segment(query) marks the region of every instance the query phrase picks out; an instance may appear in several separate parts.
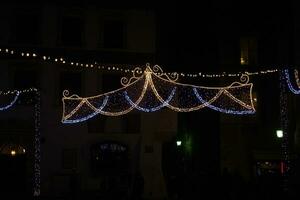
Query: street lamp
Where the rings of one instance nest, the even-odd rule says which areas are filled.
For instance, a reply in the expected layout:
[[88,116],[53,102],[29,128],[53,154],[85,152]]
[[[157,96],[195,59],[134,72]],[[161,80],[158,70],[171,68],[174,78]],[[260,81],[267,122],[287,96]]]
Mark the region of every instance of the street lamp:
[[183,143],[179,140],[177,140],[176,143],[177,146],[181,146],[181,143]]
[[282,138],[283,136],[283,131],[281,130],[276,130],[277,139],[278,138]]

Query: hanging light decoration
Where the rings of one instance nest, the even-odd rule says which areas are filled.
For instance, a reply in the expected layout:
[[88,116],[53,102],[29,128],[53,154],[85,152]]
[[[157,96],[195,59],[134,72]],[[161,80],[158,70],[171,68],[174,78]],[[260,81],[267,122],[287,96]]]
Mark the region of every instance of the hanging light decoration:
[[[40,159],[41,155],[40,148],[40,135],[41,137],[40,130],[40,93],[38,89],[34,88],[27,88],[29,89],[6,91],[7,92],[1,91],[0,92],[0,111],[3,111],[8,109],[12,107],[16,102],[21,94],[34,93],[35,95],[35,102],[34,117],[35,123],[34,148],[34,173],[33,192],[33,196],[39,196],[40,194]],[[15,156],[20,154],[24,154],[26,153],[26,149],[19,145],[14,144],[9,144],[0,147],[0,152],[6,154],[10,154],[11,156]]]
[[255,109],[253,105],[252,90],[253,84],[249,82],[249,78],[247,74],[240,77],[241,82],[235,82],[225,87],[209,87],[178,83],[178,73],[167,74],[156,64],[152,69],[148,63],[144,72],[140,68],[136,68],[133,72],[133,76],[129,79],[124,76],[121,80],[122,88],[106,93],[89,97],[81,97],[75,94],[69,96],[69,90],[64,90],[62,99],[63,107],[62,123],[75,123],[85,121],[99,114],[110,116],[117,116],[126,114],[134,109],[137,109],[144,112],[153,112],[165,107],[178,112],[191,112],[206,107],[222,112],[230,114],[255,114]]
[[294,82],[296,83],[292,83],[292,80],[290,76],[289,71],[290,70],[286,69],[283,71],[285,79],[287,83],[288,87],[292,93],[293,92],[295,94],[300,94],[300,83],[298,74],[298,70],[295,69],[294,72],[295,81]]

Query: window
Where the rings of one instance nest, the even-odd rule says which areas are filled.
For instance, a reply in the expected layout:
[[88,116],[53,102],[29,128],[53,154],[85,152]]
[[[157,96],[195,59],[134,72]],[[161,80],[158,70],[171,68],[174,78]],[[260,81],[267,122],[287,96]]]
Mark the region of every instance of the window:
[[82,46],[84,24],[82,19],[78,17],[68,16],[64,16],[66,17],[63,17],[61,25],[61,44],[65,46],[73,46],[78,47]]
[[75,149],[63,149],[62,154],[62,168],[65,169],[75,169],[77,166],[77,150]]
[[256,64],[257,62],[257,42],[256,38],[252,37],[242,37],[240,40],[240,64],[243,65],[247,65]]
[[113,173],[120,172],[120,170],[125,170],[128,166],[128,146],[112,141],[105,141],[107,142],[99,143],[95,144],[91,146],[91,157],[90,155],[91,161],[91,169],[94,176],[98,176],[102,173],[113,172]]
[[38,44],[38,43],[40,39],[40,16],[39,18],[37,14],[32,14],[28,13],[26,14],[21,14],[17,15],[15,20],[15,24],[13,28],[12,40],[17,43],[24,44]]
[[60,89],[59,94],[63,94],[61,93],[65,90],[69,90],[70,94],[73,94],[82,95],[82,79],[81,72],[62,72],[60,76]]
[[113,20],[109,20],[104,22],[104,31],[103,35],[104,43],[104,48],[124,48],[125,44],[124,43],[125,34],[124,36],[124,30],[125,29],[124,24],[122,21]]

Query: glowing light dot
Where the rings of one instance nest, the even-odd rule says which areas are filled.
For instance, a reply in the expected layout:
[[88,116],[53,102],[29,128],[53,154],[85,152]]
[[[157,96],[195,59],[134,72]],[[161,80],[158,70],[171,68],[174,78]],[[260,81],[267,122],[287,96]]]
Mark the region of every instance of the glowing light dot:
[[11,150],[11,152],[10,152],[12,156],[15,156],[16,155],[16,151],[15,150]]
[[282,138],[283,136],[283,131],[281,130],[276,130],[276,134],[278,138]]

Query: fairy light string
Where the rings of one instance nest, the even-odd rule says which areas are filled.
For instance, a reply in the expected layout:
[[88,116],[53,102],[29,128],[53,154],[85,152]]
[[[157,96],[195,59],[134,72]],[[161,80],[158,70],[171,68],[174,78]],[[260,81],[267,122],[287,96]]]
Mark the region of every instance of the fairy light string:
[[[124,73],[132,73],[135,69],[139,68],[140,69],[139,73],[141,74],[145,72],[141,68],[145,67],[142,65],[125,65],[109,64],[101,63],[96,61],[88,62],[81,62],[79,58],[73,60],[59,55],[55,56],[43,54],[40,54],[36,52],[26,50],[23,51],[15,49],[9,48],[0,48],[0,54],[9,55],[19,56],[26,59],[26,58],[38,60],[44,62],[58,63],[64,65],[69,66],[76,69],[94,69],[104,71],[102,70],[109,71],[116,71]],[[191,72],[187,73],[183,72],[165,72],[166,75],[171,76],[176,73],[178,76],[188,78],[210,78],[233,77],[239,77],[245,74],[249,76],[262,75],[266,75],[276,73],[280,71],[278,68],[268,69],[251,72],[245,71],[232,73],[226,72],[213,73],[199,72]]]
[[40,116],[41,110],[40,91],[38,90],[35,91],[36,95],[36,101],[34,106],[35,112],[35,117],[34,115],[35,123],[35,129],[34,148],[34,186],[33,195],[36,196],[40,196],[40,181],[41,171],[40,167],[41,157],[41,146],[40,140],[41,136],[40,127]]
[[179,83],[177,82],[179,74],[174,73],[169,77],[157,64],[151,68],[148,63],[146,69],[142,74],[139,68],[133,70],[133,75],[129,78],[125,77],[121,78],[121,83],[123,87],[103,94],[89,97],[81,97],[76,94],[69,96],[69,91],[65,90],[63,94],[62,102],[63,104],[62,123],[75,123],[85,121],[99,114],[110,116],[117,116],[126,114],[134,109],[146,112],[154,112],[166,107],[177,112],[191,112],[206,107],[212,108],[217,111],[232,114],[252,114],[256,112],[253,104],[252,91],[253,84],[249,82],[249,77],[246,75],[240,77],[241,82],[234,82],[228,86],[224,87],[206,87]]
[[16,103],[21,95],[31,93],[35,94],[34,115],[34,159],[33,180],[33,196],[40,196],[40,161],[41,155],[40,148],[40,134],[41,136],[40,129],[40,93],[38,89],[34,88],[27,88],[29,89],[17,90],[0,91],[0,97],[2,101],[3,97],[8,103],[5,103],[5,105],[0,105],[0,111],[4,111],[9,109],[13,107]]
[[284,69],[286,70],[283,70],[282,74],[283,74],[286,81],[288,87],[291,92],[298,95],[299,93],[300,95],[300,83],[298,75],[298,70],[295,69],[294,72],[295,82],[294,80],[295,84],[293,83],[292,82],[292,77],[291,79],[289,69]]
[[[288,189],[288,179],[290,167],[289,151],[288,146],[288,122],[289,124],[288,115],[288,108],[287,95],[286,86],[285,82],[287,81],[289,83],[287,76],[288,71],[286,70],[282,70],[279,77],[280,97],[280,116],[281,128],[283,132],[282,144],[281,145],[283,160],[284,165],[283,182],[283,188],[286,192]],[[288,87],[290,87],[289,84]]]

